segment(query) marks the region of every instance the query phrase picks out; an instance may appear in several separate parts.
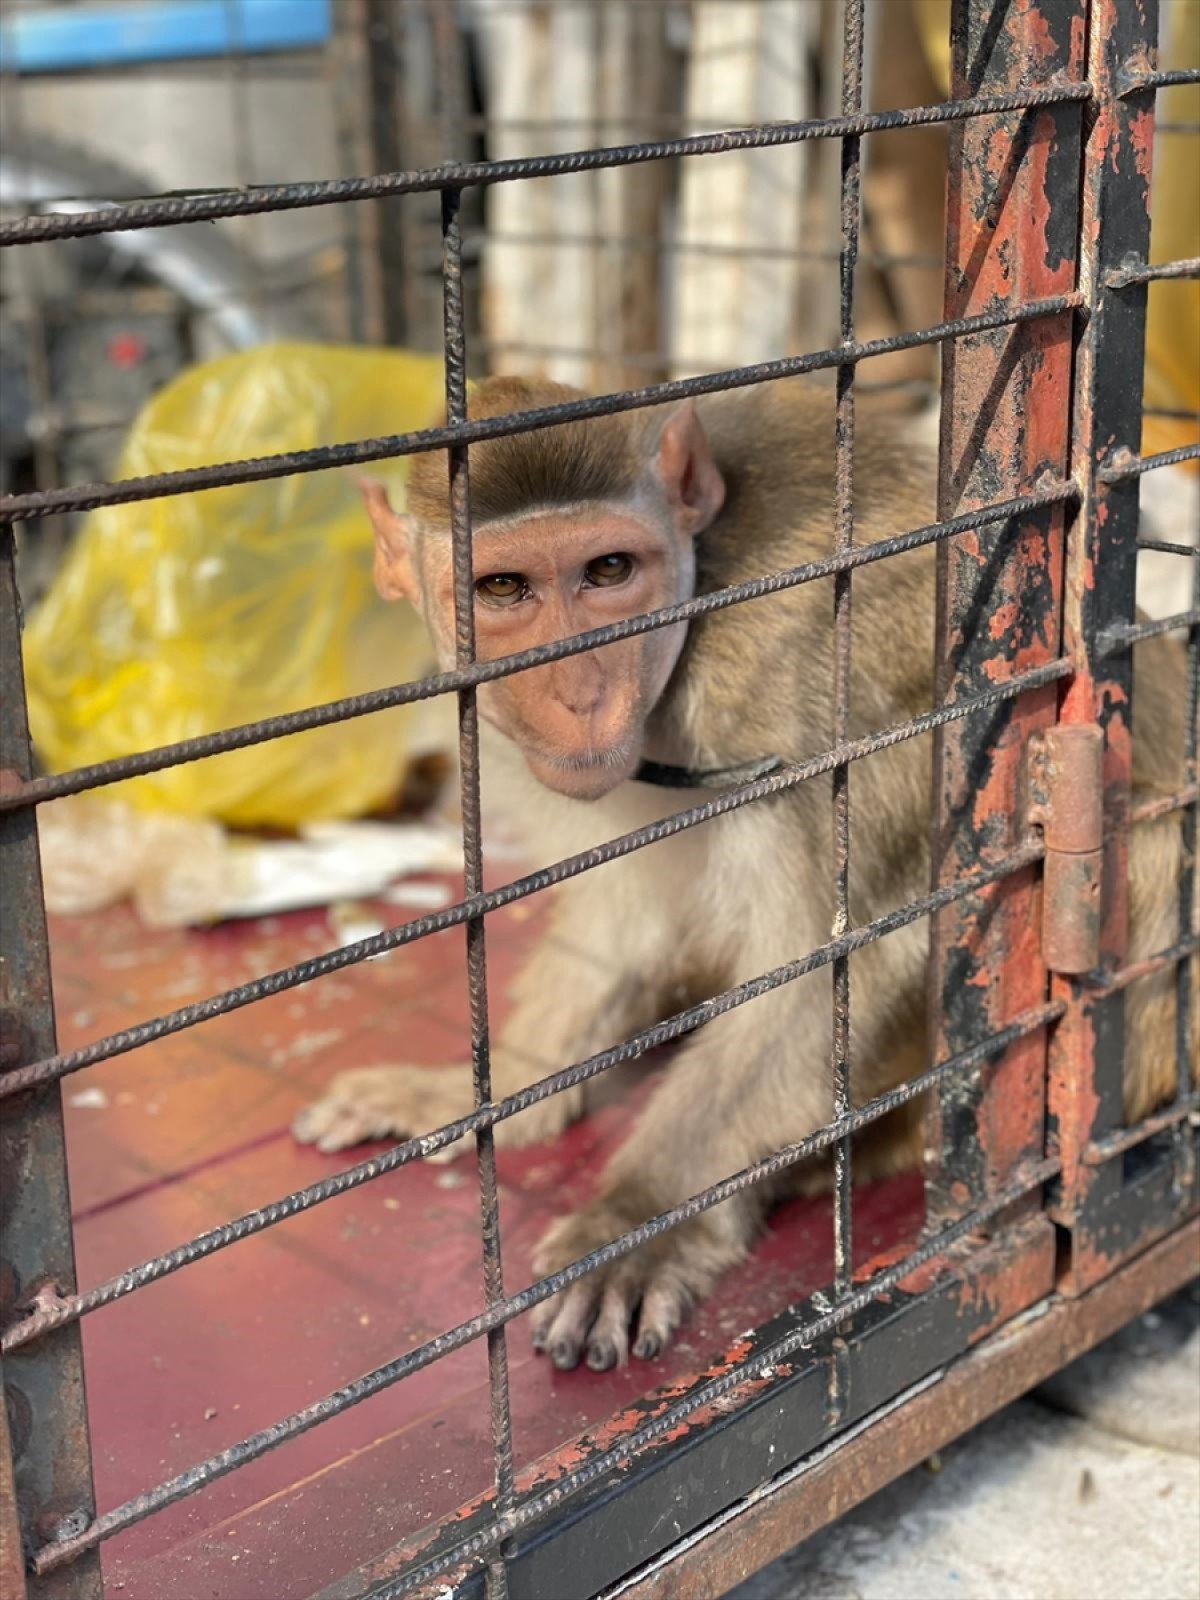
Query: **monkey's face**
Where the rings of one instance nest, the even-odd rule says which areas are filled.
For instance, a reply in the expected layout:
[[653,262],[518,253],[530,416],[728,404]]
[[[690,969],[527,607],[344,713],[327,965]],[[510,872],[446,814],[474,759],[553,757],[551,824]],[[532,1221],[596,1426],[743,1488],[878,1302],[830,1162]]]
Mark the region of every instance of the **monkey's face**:
[[[477,658],[488,661],[584,633],[691,597],[695,575],[694,538],[712,524],[722,508],[726,490],[695,409],[690,401],[671,415],[608,498],[568,499],[569,474],[579,466],[553,434],[526,436],[507,449],[509,479],[548,482],[557,509],[524,508],[477,523],[472,535]],[[642,756],[648,718],[663,692],[682,649],[687,625],[678,623],[480,686],[480,712],[519,746],[533,774],[549,789],[580,800],[598,800],[634,773]],[[384,599],[406,598],[422,610],[444,667],[454,665],[454,592],[451,542],[447,528],[396,514],[378,483],[365,483],[364,494],[376,535],[375,578]]]
[[[693,591],[694,567],[692,539],[676,532],[668,517],[602,507],[546,512],[477,530],[474,547],[476,648],[479,660],[494,659],[595,629],[684,599]],[[519,746],[532,773],[549,789],[580,800],[597,800],[633,774],[642,756],[647,718],[662,693],[683,646],[685,624],[623,640],[482,686],[478,694],[481,713]],[[452,657],[453,583],[447,544],[439,538],[424,545],[420,564],[425,613],[444,661]]]

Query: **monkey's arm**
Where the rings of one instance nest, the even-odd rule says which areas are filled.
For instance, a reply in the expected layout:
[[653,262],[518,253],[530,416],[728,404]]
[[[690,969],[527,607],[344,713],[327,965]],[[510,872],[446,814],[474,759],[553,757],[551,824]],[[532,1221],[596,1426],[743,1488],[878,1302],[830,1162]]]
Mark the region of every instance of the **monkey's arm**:
[[[605,929],[605,897],[591,893],[583,881],[561,890],[553,924],[521,972],[514,989],[514,1006],[491,1053],[492,1097],[497,1100],[622,1039],[656,1018],[656,997],[612,929]],[[467,1114],[475,1104],[469,1065],[435,1066],[383,1065],[355,1068],[335,1075],[322,1097],[299,1113],[292,1127],[295,1138],[332,1152],[369,1139],[415,1135]],[[584,1112],[585,1085],[565,1090],[496,1126],[497,1144],[512,1146],[542,1141],[555,1136]],[[449,1160],[463,1150],[462,1141],[439,1152],[431,1159]]]
[[[533,1261],[537,1273],[552,1272],[785,1144],[805,1136],[829,1118],[832,1108],[828,1083],[828,984],[818,976],[770,993],[714,1021],[686,1041],[631,1136],[611,1165],[595,1202],[552,1226]],[[534,1341],[559,1367],[574,1367],[582,1353],[597,1371],[621,1363],[629,1352],[652,1359],[669,1341],[690,1303],[708,1292],[719,1275],[745,1253],[772,1195],[761,1183],[657,1237],[577,1283],[534,1312]]]

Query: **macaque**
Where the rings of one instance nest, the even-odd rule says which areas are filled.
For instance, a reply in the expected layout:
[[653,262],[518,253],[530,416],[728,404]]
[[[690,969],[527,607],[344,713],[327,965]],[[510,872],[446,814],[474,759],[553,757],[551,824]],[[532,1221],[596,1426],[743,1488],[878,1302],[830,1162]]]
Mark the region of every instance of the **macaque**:
[[[792,381],[665,408],[605,417],[473,445],[469,461],[478,657],[496,658],[830,553],[833,543],[832,405],[827,391]],[[531,866],[582,850],[703,798],[637,780],[641,761],[721,771],[771,755],[800,761],[832,743],[832,595],[824,580],[605,646],[482,686],[484,793],[526,829]],[[497,1100],[696,1001],[761,973],[829,940],[833,924],[830,781],[826,776],[729,813],[560,885],[551,929],[518,982],[511,1011],[492,1052],[492,1089]],[[550,1226],[533,1264],[548,1273],[832,1119],[830,974],[824,969],[767,993],[697,1029],[681,1042],[592,1202]],[[746,1252],[782,1185],[753,1187],[586,1277],[534,1312],[534,1341],[558,1367],[605,1367],[662,1351],[691,1303]],[[929,546],[861,569],[854,575],[851,738],[931,709],[935,557]],[[930,740],[921,736],[855,763],[850,778],[853,815],[851,918],[862,923],[929,891]],[[860,1104],[924,1069],[928,929],[919,921],[859,950],[851,961],[853,1100]],[[444,667],[454,664],[454,627],[446,462],[441,454],[414,458],[404,516],[377,485],[366,487],[380,594],[420,609]],[[470,1070],[381,1064],[344,1072],[296,1119],[296,1137],[330,1151],[370,1138],[418,1133],[471,1109]],[[855,538],[862,544],[933,521],[934,463],[894,421],[870,428],[864,411],[855,469]],[[1161,637],[1137,646],[1137,796],[1171,792],[1182,784],[1185,703],[1183,650]],[[1133,959],[1173,943],[1182,852],[1179,814],[1137,826],[1131,840]],[[1173,974],[1129,989],[1126,1114],[1137,1119],[1174,1091]],[[577,1086],[495,1126],[498,1145],[548,1140],[585,1111],[585,1089]],[[473,391],[469,414],[484,418],[577,398],[575,391],[550,383],[496,377]],[[918,1159],[920,1119],[911,1113],[865,1143],[856,1171],[874,1176]]]

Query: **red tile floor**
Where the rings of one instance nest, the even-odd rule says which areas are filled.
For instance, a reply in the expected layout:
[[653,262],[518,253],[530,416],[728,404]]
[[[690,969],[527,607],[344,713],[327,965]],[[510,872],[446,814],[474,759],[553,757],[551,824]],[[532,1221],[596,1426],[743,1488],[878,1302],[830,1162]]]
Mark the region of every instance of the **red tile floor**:
[[[482,1305],[474,1161],[410,1165],[167,1278],[86,1319],[84,1345],[99,1507],[108,1509],[479,1311]],[[80,1286],[86,1288],[193,1235],[350,1164],[372,1147],[330,1158],[294,1144],[288,1130],[294,1111],[340,1067],[399,1059],[432,1063],[465,1058],[468,1030],[461,930],[452,930],[73,1075],[64,1085]],[[296,1600],[434,1522],[490,1484],[485,1350],[475,1343],[107,1542],[103,1559],[109,1592],[128,1600]],[[339,942],[322,910],[180,933],[148,932],[127,907],[51,924],[60,1043],[67,1048],[330,948]],[[509,1328],[517,1465],[543,1457],[656,1386],[703,1368],[743,1330],[829,1281],[832,1225],[827,1199],[785,1207],[749,1262],[729,1276],[660,1361],[605,1374],[556,1372],[532,1352],[524,1319]],[[528,1283],[530,1248],[563,1201],[585,1195],[628,1121],[629,1107],[610,1104],[554,1145],[499,1158],[506,1287]],[[863,1190],[856,1207],[858,1249],[867,1257],[914,1235],[922,1219],[919,1181],[904,1179]],[[532,900],[489,917],[489,981],[496,1017],[516,965],[532,943],[542,909]]]

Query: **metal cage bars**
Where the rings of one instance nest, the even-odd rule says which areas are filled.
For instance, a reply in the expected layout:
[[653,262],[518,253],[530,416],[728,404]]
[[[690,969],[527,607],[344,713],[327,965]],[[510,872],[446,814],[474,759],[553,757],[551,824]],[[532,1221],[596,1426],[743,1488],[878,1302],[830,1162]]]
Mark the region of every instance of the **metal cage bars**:
[[[1017,1019],[997,1034],[792,1146],[785,1148],[702,1191],[513,1295],[490,1300],[486,1311],[178,1475],[92,1520],[87,1526],[59,1540],[35,1557],[35,1570],[52,1571],[114,1535],[409,1376],[474,1340],[500,1334],[507,1323],[597,1268],[755,1184],[762,1183],[837,1143],[948,1079],[980,1070],[996,1052],[1056,1021],[1062,1008],[1050,1002]],[[743,987],[740,1003],[831,960],[827,954],[821,962],[791,964]],[[855,1293],[854,1303],[866,1304],[920,1264],[908,1256],[897,1266],[897,1275],[881,1285],[872,1282]],[[458,1136],[487,1129],[500,1119],[493,1107],[453,1124]],[[424,1155],[423,1140],[401,1145],[406,1161],[392,1160],[386,1171]],[[969,1227],[948,1235],[938,1248],[943,1248],[994,1214],[986,1211],[969,1215]],[[529,1093],[512,1097],[512,1115],[538,1098]],[[922,902],[908,921],[932,909]],[[1016,865],[1025,865],[1035,852],[1024,852]],[[980,886],[972,880],[964,893]]]
[[[863,115],[855,29],[861,25],[861,0],[849,0],[842,118],[560,156],[181,200],[144,201],[81,216],[36,218],[0,227],[0,244],[430,189],[443,192],[448,425],[444,429],[109,485],[6,498],[0,518],[10,521],[435,448],[449,448],[458,630],[455,672],[33,783],[13,772],[0,796],[0,824],[32,841],[30,807],[39,801],[430,694],[456,692],[460,703],[466,893],[459,905],[59,1056],[23,1040],[23,1064],[0,1080],[0,1096],[49,1085],[71,1071],[450,925],[467,925],[476,1109],[471,1115],[182,1245],[81,1296],[46,1294],[36,1310],[8,1330],[3,1349],[15,1352],[57,1328],[56,1343],[82,1315],[282,1219],[473,1132],[479,1153],[486,1307],[483,1314],[143,1496],[81,1525],[67,1517],[50,1526],[32,1569],[42,1575],[90,1555],[101,1540],[474,1338],[488,1337],[496,1469],[496,1505],[487,1527],[377,1590],[378,1595],[405,1594],[457,1560],[487,1558],[492,1593],[505,1593],[503,1541],[745,1379],[831,1332],[957,1240],[1004,1213],[1060,1170],[1060,1158],[1014,1161],[912,1254],[850,1294],[848,1139],[853,1132],[922,1092],[970,1077],[1007,1050],[1068,1017],[1077,995],[1043,999],[954,1052],[913,1082],[857,1111],[849,1111],[846,964],[852,951],[919,917],[942,913],[1035,866],[1043,851],[1025,841],[884,918],[851,930],[844,887],[849,857],[848,768],[853,761],[899,741],[1077,679],[1080,658],[1060,652],[977,693],[961,694],[922,717],[849,744],[844,737],[850,632],[850,573],[858,566],[929,542],[949,550],[951,540],[1072,507],[1082,490],[1062,469],[1046,471],[1034,492],[979,506],[871,547],[853,545],[853,375],[857,361],[893,348],[1021,331],[1096,305],[1073,288],[954,319],[917,334],[860,344],[853,340],[853,260],[857,245],[857,139],[870,131],[1092,102],[1097,88],[1071,71],[1045,87],[961,99],[909,112]],[[834,350],[473,425],[466,422],[457,197],[469,185],[811,139],[843,137],[842,344]],[[831,367],[838,370],[836,550],[833,557],[499,662],[476,665],[471,634],[468,445],[482,438]],[[488,894],[481,889],[474,691],[480,682],[822,576],[834,576],[837,698],[833,747],[821,756],[719,794],[712,800]],[[828,944],[493,1105],[488,1082],[484,917],[487,911],[828,770],[833,773],[838,923]],[[700,1388],[548,1491],[515,1501],[503,1345],[505,1323],[591,1269],[743,1188],[832,1145],[839,1156],[835,1307],[728,1374]],[[503,1291],[490,1130],[500,1119],[827,963],[834,969],[835,1065],[839,1089],[835,1121],[809,1138],[733,1176],[512,1297]],[[1115,481],[1196,453],[1187,447],[1159,458],[1112,460],[1094,476]],[[1127,289],[1195,267],[1187,262],[1122,270],[1127,281],[1104,280],[1105,289]],[[1190,734],[1188,784],[1171,802],[1185,809],[1195,842],[1195,727]],[[1187,1115],[1182,1066],[1179,1103],[1130,1133],[1143,1138]],[[1200,74],[1143,74],[1118,99]],[[1192,711],[1195,706],[1197,602],[1172,623],[1191,626]],[[1154,958],[1155,969],[1195,946],[1195,932],[1182,919],[1179,946]],[[1097,40],[1113,25],[1110,0],[1092,0]],[[1126,650],[1148,631],[1124,621],[1112,647]],[[1106,994],[1143,974],[1127,968],[1108,974]],[[1105,1142],[1088,1145],[1096,1164],[1111,1159]]]
[[[853,134],[841,140],[840,219],[842,239],[839,269],[840,337],[844,348],[854,343],[854,296],[861,216],[861,137]],[[839,555],[851,551],[854,541],[855,362],[845,361],[836,368],[835,429],[835,550]],[[844,744],[849,729],[852,637],[852,569],[847,568],[833,576],[833,743]],[[850,926],[850,763],[839,763],[833,768],[831,785],[834,889],[834,935],[844,934]],[[832,969],[832,1061],[835,1119],[844,1119],[851,1105],[851,1026],[850,961],[848,955],[835,958]],[[853,1271],[852,1143],[848,1134],[834,1146],[834,1294],[839,1300],[850,1293]],[[842,62],[841,111],[851,117],[861,110],[864,42],[864,0],[845,0]],[[840,1368],[835,1363],[831,1410],[836,1411],[842,1404]]]
[[[815,138],[835,138],[946,122],[1058,102],[1091,98],[1090,85],[1078,81],[1002,95],[970,97],[917,108],[760,126],[681,138],[489,162],[447,164],[428,170],[381,174],[374,177],[273,185],[204,195],[159,197],[75,214],[36,215],[0,224],[0,245],[41,242],[120,230],[153,227],[422,192],[434,192],[624,166],[651,161],[787,145]],[[1198,81],[1195,73],[1183,75],[1182,82]]]
[[[1198,75],[1145,71],[1157,44],[1158,5],[1126,6],[1103,0],[1094,7],[1086,71],[1096,95],[1085,120],[1078,281],[1087,308],[1076,357],[1071,472],[1080,489],[1074,537],[1068,543],[1062,643],[1079,668],[1067,687],[1061,713],[1064,723],[1096,723],[1104,730],[1104,809],[1117,825],[1104,831],[1100,982],[1056,974],[1050,992],[1068,1007],[1050,1043],[1049,1104],[1065,1169],[1051,1196],[1050,1215],[1070,1230],[1071,1252],[1063,1286],[1079,1293],[1196,1203],[1196,1157],[1189,1115],[1194,1106],[1188,1031],[1191,1008],[1191,958],[1196,946],[1192,907],[1196,837],[1196,764],[1200,608],[1157,622],[1135,621],[1140,476],[1199,457],[1200,444],[1145,457],[1138,453],[1147,295],[1153,282],[1198,274],[1196,260],[1149,265],[1151,161],[1156,90]],[[1133,650],[1140,642],[1182,626],[1189,628],[1184,792],[1178,796],[1183,842],[1176,945],[1144,961],[1129,963],[1126,895],[1128,828],[1163,814],[1168,807],[1149,805],[1131,818]],[[1177,973],[1176,1104],[1134,1129],[1123,1129],[1122,1080],[1125,994],[1129,984],[1174,964]],[[1166,1162],[1127,1180],[1123,1155],[1163,1131],[1171,1141]],[[1200,599],[1200,553],[1194,553],[1197,586],[1192,599]]]
[[358,466],[374,460],[450,448],[620,412],[642,409],[719,391],[813,373],[878,356],[957,338],[973,332],[1052,315],[1082,304],[1074,290],[1066,295],[943,323],[926,329],[831,349],[501,416],[348,444],[321,447],[216,466],[187,469],[115,482],[0,496],[0,524],[32,520],[66,511],[84,511],[162,496],[288,476],[295,473]]
[[703,802],[490,891],[482,891],[454,905],[230,989],[73,1050],[16,1068],[0,1077],[0,1099],[52,1082],[83,1068],[298,985],[358,963],[450,927],[457,926],[691,827],[931,730],[1071,675],[1072,662],[1060,658],[983,692],[948,705],[720,793]]

